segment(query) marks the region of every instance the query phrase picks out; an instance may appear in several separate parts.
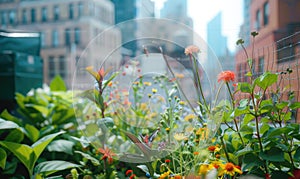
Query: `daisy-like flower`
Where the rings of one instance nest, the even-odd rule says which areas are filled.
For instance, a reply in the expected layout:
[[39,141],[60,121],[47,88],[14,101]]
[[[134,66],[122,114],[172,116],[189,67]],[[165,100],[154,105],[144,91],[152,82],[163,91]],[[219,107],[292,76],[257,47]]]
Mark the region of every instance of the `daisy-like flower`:
[[179,141],[186,140],[188,137],[183,133],[176,133],[174,136],[175,140]]
[[240,174],[244,173],[239,169],[240,168],[234,165],[235,164],[228,162],[230,163],[227,163],[221,167],[223,168],[222,173],[225,174],[232,176],[233,176],[237,173]]
[[198,173],[200,175],[206,175],[208,172],[209,171],[213,169],[214,167],[212,165],[206,164],[201,164],[199,168]]
[[218,82],[223,81],[227,83],[231,81],[234,81],[235,79],[235,73],[231,71],[225,71],[221,72],[218,76]]
[[102,158],[100,159],[102,160],[106,160],[107,158],[108,163],[111,164],[113,163],[113,156],[116,156],[116,154],[112,152],[109,148],[105,147],[104,149],[100,148],[97,150],[97,152],[103,154]]
[[185,54],[188,55],[193,55],[191,54],[196,53],[200,52],[200,51],[198,47],[194,45],[191,45],[185,48]]

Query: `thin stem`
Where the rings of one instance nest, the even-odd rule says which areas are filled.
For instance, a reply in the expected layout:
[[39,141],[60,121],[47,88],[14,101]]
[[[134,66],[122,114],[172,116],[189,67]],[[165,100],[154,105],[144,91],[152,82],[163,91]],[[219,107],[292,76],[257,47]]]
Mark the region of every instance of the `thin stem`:
[[204,122],[201,116],[202,115],[197,115],[197,113],[191,104],[184,92],[181,86],[178,81],[178,80],[175,75],[169,64],[167,60],[167,58],[163,53],[161,47],[160,49],[161,53],[166,64],[168,69],[170,72],[173,78],[174,78],[177,85],[177,86],[182,93],[183,97],[186,99],[189,106],[194,113],[195,114],[198,116],[199,120],[199,122],[203,125]]

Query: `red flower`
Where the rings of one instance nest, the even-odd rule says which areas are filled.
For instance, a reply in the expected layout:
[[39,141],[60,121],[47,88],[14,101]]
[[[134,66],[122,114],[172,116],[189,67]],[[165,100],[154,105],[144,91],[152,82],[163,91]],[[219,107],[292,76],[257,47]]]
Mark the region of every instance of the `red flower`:
[[133,173],[133,170],[127,170],[125,174],[127,176],[132,173]]
[[227,82],[234,81],[235,79],[235,73],[231,71],[225,71],[221,72],[218,76],[218,82],[222,81]]
[[100,148],[96,151],[104,155],[102,156],[101,160],[105,160],[107,159],[109,164],[112,164],[113,160],[113,159],[112,157],[117,155],[110,150],[110,149],[105,147],[104,149]]
[[271,179],[271,175],[267,173],[266,172],[265,177],[267,179]]
[[172,161],[170,159],[166,159],[165,162],[166,163],[170,163]]
[[130,179],[134,179],[136,176],[137,175],[133,174],[128,178]]
[[292,176],[287,179],[296,179],[300,178],[300,169],[295,170],[293,172],[293,176]]

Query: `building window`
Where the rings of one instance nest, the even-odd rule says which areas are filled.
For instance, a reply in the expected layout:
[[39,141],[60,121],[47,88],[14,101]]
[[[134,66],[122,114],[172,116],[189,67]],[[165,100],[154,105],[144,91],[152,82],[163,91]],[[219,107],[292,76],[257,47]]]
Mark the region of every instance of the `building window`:
[[25,24],[27,23],[27,11],[28,10],[24,9],[22,11],[22,23]]
[[256,15],[256,23],[255,21],[256,25],[256,29],[259,30],[260,29],[261,17],[260,18],[261,15],[260,10],[257,10]]
[[42,31],[40,35],[41,43],[41,47],[45,47],[45,33],[43,32]]
[[9,17],[9,23],[11,24],[15,24],[16,22],[16,13],[13,9],[11,12],[10,10]]
[[65,45],[70,45],[71,43],[70,33],[70,29],[65,29]]
[[259,75],[263,74],[264,70],[264,57],[260,57],[259,60],[258,71]]
[[53,30],[52,35],[52,45],[53,47],[57,47],[58,45],[59,39],[58,35],[58,31],[57,30]]
[[75,39],[74,37],[75,41],[75,44],[79,44],[80,42],[80,33],[81,33],[79,28],[75,28]]
[[265,5],[263,7],[264,11],[263,13],[264,13],[263,19],[264,17],[264,25],[267,25],[269,22],[269,3],[267,2],[263,4]]
[[80,2],[78,5],[78,17],[81,17],[83,14],[83,3]]
[[279,63],[295,60],[295,46],[296,44],[292,42],[281,41],[277,43],[277,62]]
[[7,13],[6,12],[2,12],[1,17],[1,23],[2,25],[6,25],[8,23],[6,21],[7,17]]
[[36,13],[35,9],[31,9],[31,21],[33,24],[36,20]]
[[74,15],[74,5],[73,4],[69,4],[69,19],[73,19]]
[[57,6],[54,6],[54,20],[59,20],[60,12],[59,6],[55,5]]
[[48,8],[44,7],[42,9],[42,22],[46,22],[47,21],[47,17],[48,13],[47,14],[47,9]]
[[49,72],[48,70],[49,75],[49,79],[51,79],[55,76],[56,72],[56,70],[55,65],[56,67],[55,62],[55,58],[53,56],[49,56],[48,62],[49,68],[48,67]]
[[59,75],[63,78],[65,78],[66,74],[65,56],[59,56]]

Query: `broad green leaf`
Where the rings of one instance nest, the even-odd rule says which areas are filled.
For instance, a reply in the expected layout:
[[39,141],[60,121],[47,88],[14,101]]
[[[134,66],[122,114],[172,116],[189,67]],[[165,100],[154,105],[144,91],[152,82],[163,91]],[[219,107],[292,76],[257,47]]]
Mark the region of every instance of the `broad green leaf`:
[[291,108],[289,109],[295,109],[300,108],[300,102],[296,102],[292,103],[289,107]]
[[278,103],[277,102],[276,107],[281,110],[285,107],[288,106],[288,102],[283,101],[283,102]]
[[284,134],[286,134],[290,132],[291,130],[292,132],[292,129],[287,127],[282,127],[284,128],[277,128],[271,131],[268,135],[269,139],[270,138]]
[[273,84],[277,82],[277,75],[275,74],[269,73],[271,72],[267,72],[257,78],[255,81],[255,84],[264,90],[265,90]]
[[32,104],[28,104],[24,106],[29,107],[31,107],[41,114],[44,118],[48,116],[49,114],[49,109],[47,107],[39,105]]
[[238,88],[241,92],[246,93],[251,93],[252,89],[251,85],[249,83],[243,82],[242,83],[238,83]]
[[50,86],[50,90],[53,91],[67,91],[67,88],[64,81],[63,80],[58,74],[57,77],[56,75],[52,81],[51,80]]
[[263,123],[263,124],[260,128],[260,134],[262,135],[269,130],[270,127],[268,123]]
[[23,141],[24,137],[24,133],[19,129],[15,129],[11,131],[10,132],[6,137],[5,140],[6,141],[18,143],[21,143],[19,142]]
[[0,150],[0,166],[3,170],[5,168],[6,160],[7,156],[5,150],[4,151],[1,147]]
[[253,167],[259,166],[263,166],[263,163],[259,157],[253,153],[249,152],[251,153],[246,154],[243,158],[243,161],[242,170],[249,170]]
[[[7,110],[6,108],[0,115],[0,119],[2,118],[8,121],[11,121],[19,125],[19,126],[22,125],[21,119],[18,118],[10,114]],[[2,126],[1,124],[0,126]]]
[[19,127],[19,125],[14,122],[5,120],[1,118],[0,119],[0,130],[7,129],[14,129]]
[[86,153],[84,153],[80,151],[75,151],[75,153],[78,153],[82,155],[82,157],[83,157],[91,161],[94,166],[99,166],[100,164],[99,160]]
[[66,108],[60,110],[52,115],[52,122],[53,124],[57,124],[57,125],[65,123],[67,121],[72,120],[70,119],[75,119],[74,109],[70,107]]
[[33,142],[35,142],[39,139],[40,133],[38,129],[37,129],[32,125],[26,124],[24,130],[25,128],[25,133],[28,138]]
[[50,143],[47,147],[47,149],[51,152],[55,151],[56,152],[62,152],[72,155],[73,153],[73,147],[75,144],[74,142],[66,140],[60,139],[59,140],[55,140]]
[[284,152],[278,148],[276,147],[272,147],[270,150],[266,151],[263,152],[265,153],[260,153],[260,157],[264,159],[265,160],[273,162],[283,162],[285,160],[284,157]]
[[65,161],[53,160],[55,161],[49,161],[43,162],[39,164],[35,167],[35,173],[42,174],[46,175],[47,176],[56,172],[72,168],[77,168],[81,167],[80,165],[72,163]]
[[12,152],[24,165],[27,169],[30,175],[32,174],[32,166],[33,168],[32,162],[34,159],[34,154],[32,148],[29,146],[28,145],[11,142],[5,141],[0,141],[0,145],[4,147],[8,150]]
[[246,114],[242,120],[243,125],[246,125],[247,124],[254,119],[254,116],[251,114]]
[[36,159],[37,159],[49,143],[57,136],[66,132],[62,131],[60,132],[59,132],[52,134],[46,136],[40,139],[31,146],[33,148],[34,152],[35,153],[37,157]]
[[298,161],[300,161],[300,148],[299,146],[294,155],[294,159]]
[[247,145],[246,147],[240,150],[239,150],[235,153],[236,157],[237,157],[245,155],[249,153],[253,153],[253,149],[249,146],[251,145]]

